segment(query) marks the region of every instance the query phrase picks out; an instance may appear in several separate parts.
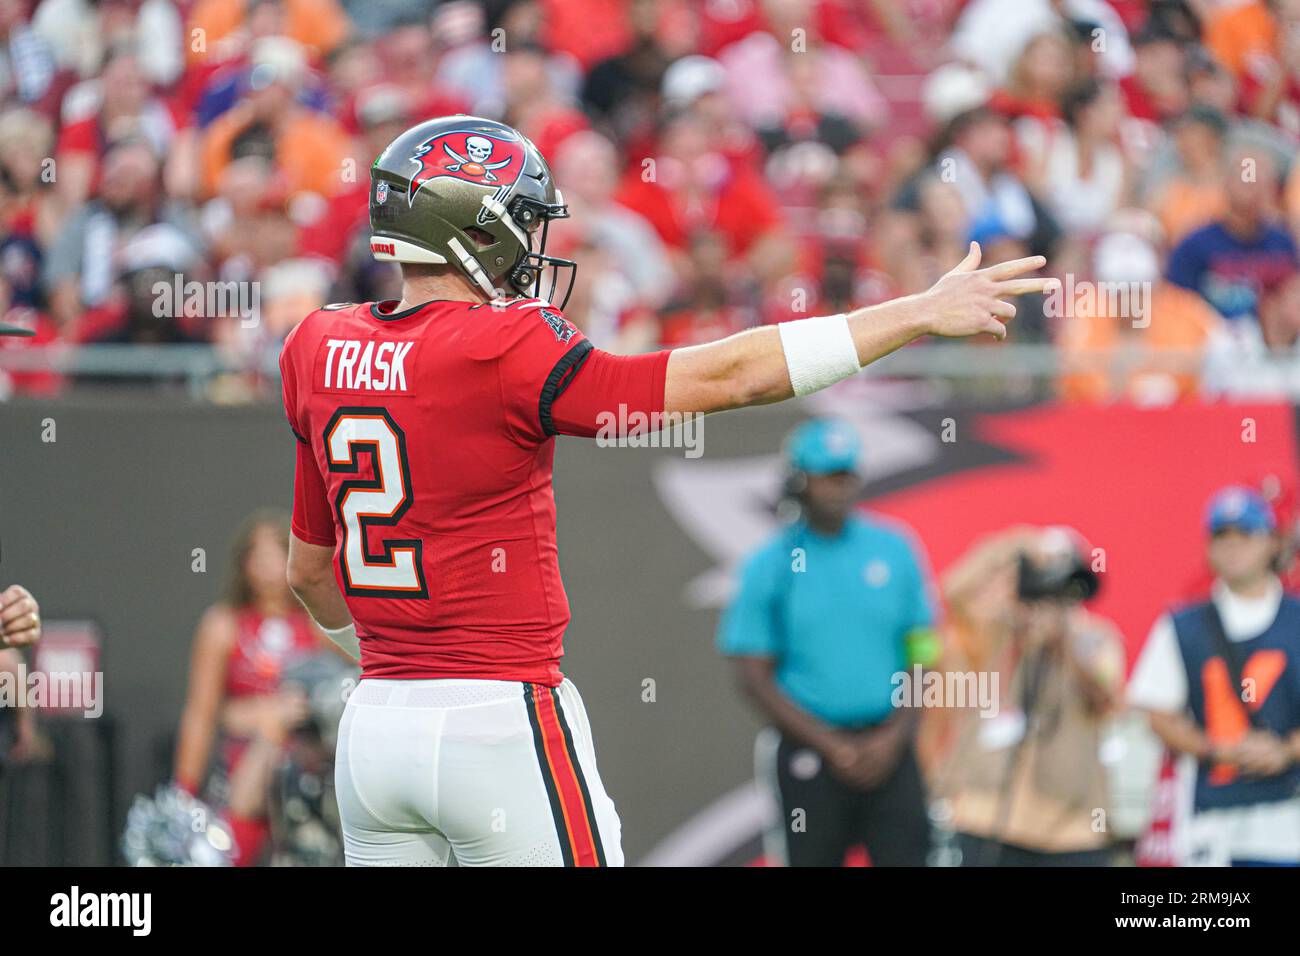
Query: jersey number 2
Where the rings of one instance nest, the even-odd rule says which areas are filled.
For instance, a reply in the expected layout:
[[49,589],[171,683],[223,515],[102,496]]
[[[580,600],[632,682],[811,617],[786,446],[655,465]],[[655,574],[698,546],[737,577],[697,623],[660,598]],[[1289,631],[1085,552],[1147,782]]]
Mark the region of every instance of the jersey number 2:
[[377,554],[370,551],[370,528],[395,527],[413,502],[405,435],[384,407],[341,407],[334,413],[323,434],[331,473],[360,475],[360,456],[367,451],[373,477],[358,477],[343,481],[334,503],[344,538],[340,554],[343,581],[347,595],[392,598],[428,598],[422,562],[422,541],[418,539],[384,539]]

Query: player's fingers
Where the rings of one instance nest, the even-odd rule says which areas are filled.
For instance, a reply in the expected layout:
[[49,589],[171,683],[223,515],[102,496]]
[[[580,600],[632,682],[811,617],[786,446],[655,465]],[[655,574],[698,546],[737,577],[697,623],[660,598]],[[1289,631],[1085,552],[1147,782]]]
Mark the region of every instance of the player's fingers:
[[12,647],[18,647],[34,643],[39,639],[41,632],[39,621],[35,621],[19,628],[6,628],[0,631],[0,644]]
[[998,300],[993,307],[992,311],[994,315],[1005,321],[1013,319],[1017,311],[1016,306],[1012,303],[1000,300]]
[[1040,255],[1011,260],[993,265],[984,270],[992,279],[999,281],[1014,278],[1041,268],[1046,264],[1046,258]]
[[969,245],[968,253],[966,257],[951,270],[951,272],[972,272],[978,269],[982,256],[981,248],[977,242],[972,241]]
[[34,600],[30,596],[19,598],[6,605],[0,613],[0,627],[7,629],[12,625],[24,619],[38,619],[38,608]]
[[1003,296],[1014,296],[1033,293],[1047,293],[1059,287],[1059,279],[1043,277],[1034,277],[998,282],[996,294]]
[[12,603],[26,598],[31,599],[31,594],[22,585],[12,585],[0,593],[0,609],[6,608]]

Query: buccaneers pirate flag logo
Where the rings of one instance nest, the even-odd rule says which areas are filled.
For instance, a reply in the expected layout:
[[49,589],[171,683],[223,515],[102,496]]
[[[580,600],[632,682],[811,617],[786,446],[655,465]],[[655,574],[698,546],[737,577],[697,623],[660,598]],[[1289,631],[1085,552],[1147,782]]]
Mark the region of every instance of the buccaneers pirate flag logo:
[[[438,134],[420,144],[410,160],[420,168],[411,178],[407,205],[413,204],[415,195],[425,183],[441,177],[448,177],[494,189],[496,201],[502,201],[521,174],[526,158],[524,145],[519,139],[506,136],[499,130],[483,130],[465,129]],[[479,221],[486,221],[491,216],[484,209]]]

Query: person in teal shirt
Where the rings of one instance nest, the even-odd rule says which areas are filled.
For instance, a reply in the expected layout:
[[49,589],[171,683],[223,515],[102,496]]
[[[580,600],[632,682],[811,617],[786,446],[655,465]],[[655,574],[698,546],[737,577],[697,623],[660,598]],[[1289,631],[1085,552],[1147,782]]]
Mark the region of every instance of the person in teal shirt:
[[875,865],[924,865],[930,839],[925,794],[913,747],[918,711],[893,707],[897,675],[934,663],[939,653],[931,579],[907,530],[868,516],[854,507],[861,490],[859,474],[860,442],[854,428],[841,421],[823,418],[805,422],[790,435],[785,448],[789,471],[787,491],[800,505],[800,518],[782,529],[743,563],[737,594],[721,619],[717,645],[735,666],[742,689],[771,726],[760,735],[755,750],[759,782],[774,787],[784,820],[767,848],[788,865],[840,865],[848,848],[864,844]]

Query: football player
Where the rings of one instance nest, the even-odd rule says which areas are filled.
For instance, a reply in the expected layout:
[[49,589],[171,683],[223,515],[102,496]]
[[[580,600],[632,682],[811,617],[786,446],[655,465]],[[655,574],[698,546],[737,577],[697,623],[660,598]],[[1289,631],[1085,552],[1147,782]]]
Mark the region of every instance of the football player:
[[285,410],[298,444],[289,577],[291,585],[326,633],[360,660],[363,678],[349,699],[339,731],[336,779],[347,860],[350,865],[621,865],[620,821],[598,775],[590,729],[579,693],[558,668],[569,609],[558,568],[551,478],[555,435],[593,436],[610,420],[642,422],[645,415],[705,413],[780,401],[826,387],[922,335],[1004,337],[1014,295],[1044,291],[1050,280],[1029,276],[1045,262],[1035,256],[980,270],[978,247],[927,292],[853,312],[755,329],[706,345],[625,357],[598,350],[562,314],[576,264],[546,254],[547,224],[568,214],[545,160],[530,140],[501,122],[457,115],[420,123],[394,140],[371,167],[371,254],[402,265],[402,300],[326,306],[306,317],[287,339],[280,359]]

